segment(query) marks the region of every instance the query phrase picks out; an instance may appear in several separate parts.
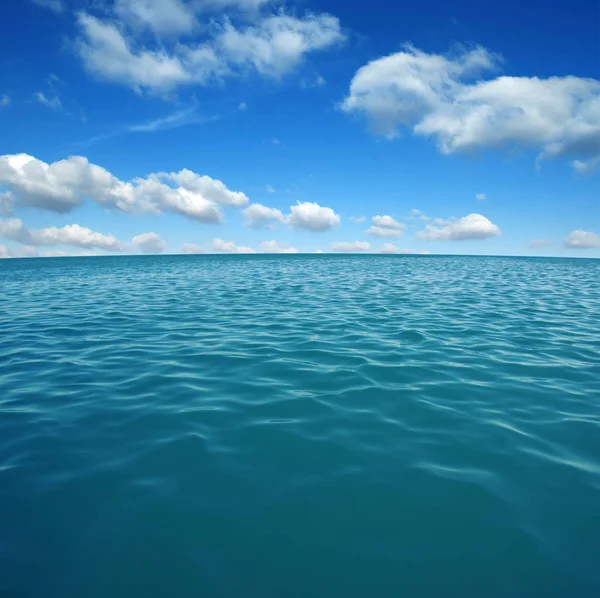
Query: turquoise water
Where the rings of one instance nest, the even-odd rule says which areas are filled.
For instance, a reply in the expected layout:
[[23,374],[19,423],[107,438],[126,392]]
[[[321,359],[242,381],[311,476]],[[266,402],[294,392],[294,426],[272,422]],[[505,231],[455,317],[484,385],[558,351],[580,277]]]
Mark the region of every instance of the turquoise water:
[[0,263],[0,593],[1,597],[329,597],[596,597],[600,595],[600,260],[413,256],[182,256],[5,260]]

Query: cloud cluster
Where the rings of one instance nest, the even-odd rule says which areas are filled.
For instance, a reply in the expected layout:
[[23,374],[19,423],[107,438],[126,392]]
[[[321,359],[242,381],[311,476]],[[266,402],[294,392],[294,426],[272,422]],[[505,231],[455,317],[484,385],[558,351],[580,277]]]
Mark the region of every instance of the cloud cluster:
[[384,238],[393,238],[401,236],[403,231],[406,227],[406,225],[397,221],[397,220],[388,215],[380,216],[382,215],[377,215],[372,218],[372,226],[364,232],[368,235]]
[[156,254],[161,253],[167,248],[167,244],[157,233],[151,232],[149,233],[143,233],[132,238],[132,243],[139,248],[142,253],[149,254]]
[[[173,212],[201,222],[210,223],[220,223],[223,217],[220,206],[244,206],[250,201],[244,193],[229,190],[221,181],[186,170],[174,173],[155,173],[143,178],[136,178],[131,181],[122,181],[100,166],[92,164],[83,156],[74,156],[49,164],[26,154],[0,156],[0,186],[7,186],[10,192],[10,201],[22,206],[32,206],[61,213],[66,213],[83,204],[86,199],[92,200],[102,207],[115,209],[128,213],[150,213]],[[3,203],[9,201],[4,197]]]
[[435,220],[430,224],[426,225],[425,229],[415,234],[418,238],[426,240],[439,240],[454,241],[474,239],[482,239],[499,236],[501,230],[487,218],[480,214],[473,213],[459,219],[441,220],[442,219]]
[[77,52],[88,71],[99,77],[140,90],[167,92],[181,85],[192,84],[206,85],[239,74],[255,73],[269,77],[280,77],[292,70],[309,54],[341,43],[345,39],[338,18],[325,14],[307,14],[302,17],[289,16],[282,11],[266,13],[259,8],[269,2],[260,0],[208,0],[201,2],[186,2],[179,0],[117,0],[112,13],[100,18],[85,12],[79,13],[77,20],[79,35],[76,45]]
[[499,69],[500,58],[481,47],[447,56],[425,53],[407,44],[404,50],[375,60],[360,68],[353,77],[348,94],[341,106],[345,112],[365,115],[372,131],[393,139],[403,127],[410,127],[415,134],[433,137],[443,153],[468,152],[479,148],[502,147],[521,147],[538,149],[540,160],[562,156],[577,158],[574,165],[581,173],[590,170],[600,162],[600,81],[569,76],[547,78],[502,76],[485,80],[479,79],[482,73]]
[[187,243],[182,245],[182,250],[184,254],[201,254],[205,253],[204,249],[200,246],[196,244],[193,244]]
[[274,254],[287,254],[298,253],[298,250],[286,243],[282,243],[274,240],[262,241],[258,246],[259,250],[263,253]]

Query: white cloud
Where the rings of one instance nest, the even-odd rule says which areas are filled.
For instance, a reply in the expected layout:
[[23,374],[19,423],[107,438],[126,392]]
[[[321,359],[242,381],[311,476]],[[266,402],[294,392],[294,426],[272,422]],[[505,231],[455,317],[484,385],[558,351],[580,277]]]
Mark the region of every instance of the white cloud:
[[13,257],[12,256],[12,254],[8,248],[4,245],[0,244],[0,259]]
[[411,209],[406,218],[406,220],[413,221],[418,219],[422,221],[426,222],[430,220],[430,218],[421,211],[417,209]]
[[0,98],[0,108],[4,108],[10,105],[11,101],[10,97],[6,94],[3,94]]
[[349,94],[341,105],[346,112],[366,115],[373,132],[394,138],[402,127],[412,127],[413,133],[435,138],[442,153],[467,152],[480,148],[501,147],[522,147],[539,149],[541,158],[571,156],[583,159],[597,159],[600,155],[600,81],[569,76],[544,79],[533,77],[502,77],[472,81],[481,72],[497,68],[500,59],[481,47],[458,53],[452,57],[425,53],[407,45],[403,51],[372,61],[357,71],[351,83]]
[[405,228],[405,226],[390,216],[388,215],[381,216],[377,215],[372,218],[372,222],[374,226],[378,227],[394,229],[400,229]]
[[600,247],[600,235],[595,233],[579,229],[572,231],[564,240],[565,247],[583,249]]
[[365,216],[351,216],[350,219],[352,222],[357,223],[361,223],[365,221]]
[[402,230],[400,230],[389,228],[385,228],[378,226],[373,226],[368,229],[364,232],[369,235],[385,238],[394,238],[398,237],[402,235]]
[[284,217],[281,211],[277,209],[268,207],[257,203],[251,205],[242,212],[244,216],[244,222],[245,226],[256,228],[271,228],[276,224],[284,221]]
[[453,219],[445,221],[441,220],[437,220],[432,223],[427,225],[423,231],[417,233],[417,237],[427,240],[448,240],[452,241],[472,239],[481,239],[499,236],[501,234],[499,228],[483,215],[473,213],[459,219]]
[[485,195],[487,194],[479,193],[475,195],[475,196],[477,200],[485,200],[487,196]]
[[107,235],[93,231],[88,228],[75,224],[58,227],[50,227],[34,230],[27,229],[21,220],[16,218],[0,220],[0,237],[18,242],[27,245],[44,245],[48,246],[67,245],[78,247],[100,249],[113,252],[122,252],[127,250],[127,246],[112,235]]
[[600,164],[600,156],[596,156],[587,160],[574,160],[572,164],[574,168],[579,174],[586,175],[591,174]]
[[143,253],[150,254],[162,253],[166,249],[167,245],[166,242],[156,233],[151,232],[147,233],[143,233],[132,238],[132,243],[138,247]]
[[337,242],[331,243],[332,250],[339,252],[351,253],[358,252],[363,252],[371,250],[371,246],[368,242],[354,241],[352,242]]
[[258,247],[261,252],[266,253],[272,254],[289,253],[298,253],[297,249],[285,243],[281,243],[274,240],[270,240],[261,242]]
[[35,4],[41,7],[46,8],[56,13],[60,13],[64,11],[64,5],[62,0],[32,0],[34,4]]
[[56,110],[58,109],[62,109],[62,104],[60,99],[57,95],[51,98],[46,96],[43,92],[35,92],[34,96],[38,102],[48,107]]
[[[300,19],[280,12],[270,15],[253,16],[246,24],[223,15],[198,31],[203,37],[194,36],[194,40],[181,37],[169,45],[162,35],[184,35],[192,32],[197,23],[192,4],[184,4],[178,0],[119,0],[116,5],[116,14],[110,19],[102,20],[86,13],[79,13],[78,24],[81,34],[76,46],[80,57],[89,71],[99,77],[129,86],[137,90],[164,92],[185,84],[205,85],[227,77],[254,71],[268,77],[280,77],[296,67],[308,53],[323,50],[345,40],[338,18],[328,15],[308,14]],[[149,40],[143,34],[143,29],[149,29],[160,37],[160,42]]]
[[196,244],[191,244],[187,243],[189,244],[183,244],[182,246],[182,250],[184,254],[201,254],[205,253],[204,249],[200,246]]
[[247,108],[247,106],[245,102],[241,102],[238,106],[238,110],[243,111],[245,111]]
[[213,249],[219,252],[237,254],[251,254],[255,253],[254,249],[248,247],[242,246],[238,246],[233,242],[229,241],[225,241],[218,238],[213,240]]
[[266,187],[266,191],[271,194],[275,194],[276,193],[276,189],[271,186],[272,185],[267,184]]
[[326,207],[322,207],[318,204],[313,202],[306,202],[302,203],[298,202],[297,204],[290,207],[290,215],[286,218],[286,222],[293,227],[318,232],[322,232],[328,230],[340,224],[340,216],[334,212],[331,208]]
[[551,245],[551,241],[547,240],[538,239],[534,239],[528,243],[528,247],[533,248],[540,248],[545,247]]
[[380,246],[380,253],[389,254],[412,254],[416,252],[411,249],[404,248],[400,248],[392,243],[385,243]]
[[[244,206],[250,201],[244,193],[229,190],[221,181],[197,174],[185,169],[177,173],[153,173],[144,178],[136,178],[129,182],[121,181],[102,167],[89,163],[85,157],[75,156],[49,164],[25,154],[0,156],[0,185],[8,186],[17,205],[28,205],[62,213],[68,212],[83,204],[87,198],[103,207],[116,209],[128,213],[150,213],[173,212],[201,222],[210,223],[222,222],[222,214],[219,204],[229,206]],[[175,183],[180,186],[170,186],[167,182]]]

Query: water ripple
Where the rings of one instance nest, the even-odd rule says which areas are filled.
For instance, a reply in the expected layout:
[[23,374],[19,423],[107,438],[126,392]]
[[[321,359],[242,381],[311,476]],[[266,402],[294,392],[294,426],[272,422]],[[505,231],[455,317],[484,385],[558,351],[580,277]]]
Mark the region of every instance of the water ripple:
[[600,596],[597,560],[600,511],[600,260],[451,257],[299,256],[184,256],[7,260],[0,262],[0,590],[2,596],[302,596],[399,596]]

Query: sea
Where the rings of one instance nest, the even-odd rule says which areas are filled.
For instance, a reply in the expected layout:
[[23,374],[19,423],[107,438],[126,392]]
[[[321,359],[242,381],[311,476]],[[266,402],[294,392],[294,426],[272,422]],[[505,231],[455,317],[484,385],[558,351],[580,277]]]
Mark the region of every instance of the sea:
[[526,598],[598,598],[600,594],[600,260],[455,256],[303,255],[299,254],[86,257],[0,260],[0,597],[5,598],[291,598]]

